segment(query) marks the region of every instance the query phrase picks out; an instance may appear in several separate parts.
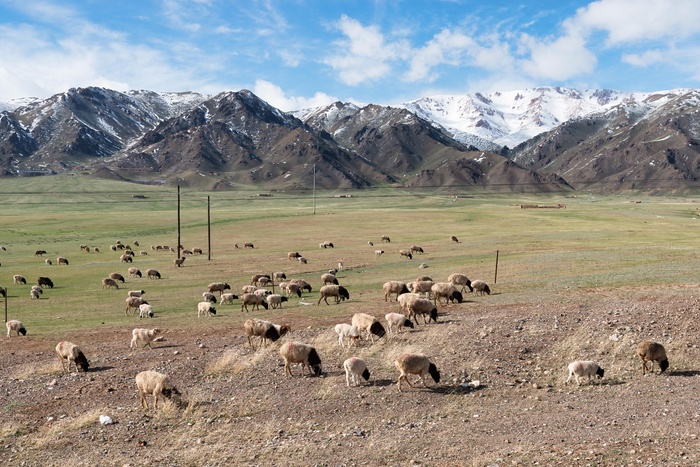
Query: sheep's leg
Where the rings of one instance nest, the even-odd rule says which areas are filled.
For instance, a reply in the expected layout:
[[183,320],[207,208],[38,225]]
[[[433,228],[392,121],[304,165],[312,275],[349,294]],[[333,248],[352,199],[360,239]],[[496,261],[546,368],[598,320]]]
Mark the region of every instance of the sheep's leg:
[[[347,387],[350,387],[350,373],[346,368],[346,383]],[[354,376],[353,379],[354,381]]]

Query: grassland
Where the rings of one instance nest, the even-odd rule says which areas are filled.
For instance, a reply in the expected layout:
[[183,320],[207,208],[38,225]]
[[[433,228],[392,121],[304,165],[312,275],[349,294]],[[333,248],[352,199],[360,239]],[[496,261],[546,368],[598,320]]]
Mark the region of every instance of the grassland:
[[[700,449],[693,441],[694,422],[672,443],[674,426],[654,427],[651,414],[642,436],[633,414],[615,416],[615,399],[638,391],[633,343],[646,336],[673,342],[675,371],[687,376],[657,382],[681,395],[697,387],[694,363],[698,353],[689,314],[697,310],[699,199],[643,196],[469,194],[469,199],[431,192],[361,191],[348,198],[335,198],[333,192],[317,192],[315,203],[309,193],[276,193],[271,197],[258,197],[254,191],[180,192],[181,245],[209,249],[208,216],[211,221],[211,255],[188,257],[183,268],[173,267],[174,254],[152,251],[150,245],[177,245],[177,190],[86,179],[78,175],[3,181],[0,190],[3,206],[0,230],[0,285],[8,288],[8,319],[21,319],[30,331],[26,339],[5,339],[1,346],[5,418],[0,453],[18,464],[24,458],[31,465],[45,464],[49,453],[70,450],[56,433],[84,433],[102,442],[76,449],[68,464],[83,465],[98,461],[104,448],[115,454],[114,465],[133,462],[135,438],[147,432],[135,429],[111,436],[106,428],[89,428],[99,412],[124,410],[130,426],[143,423],[131,383],[135,366],[178,370],[180,384],[186,387],[190,406],[185,411],[171,408],[147,422],[167,431],[145,459],[179,465],[275,464],[279,452],[293,465],[337,465],[354,449],[343,433],[358,446],[383,451],[350,463],[427,464],[490,464],[506,458],[515,463],[574,464],[636,462],[642,450],[653,463],[697,461]],[[335,365],[343,360],[330,326],[361,310],[381,317],[395,306],[384,302],[380,286],[388,279],[410,280],[423,273],[442,281],[453,271],[490,282],[494,294],[441,309],[442,323],[360,351],[375,364],[377,379],[350,407],[345,399],[355,397]],[[313,294],[284,304],[284,311],[253,313],[292,323],[298,339],[313,341],[327,357],[329,378],[285,381],[273,349],[252,352],[242,336],[240,305],[220,306],[217,318],[196,320],[196,305],[209,282],[228,281],[235,293],[255,274],[279,271],[314,284]],[[102,382],[123,398],[118,403],[96,396],[90,405],[56,408],[56,401],[33,393],[53,378],[71,389],[84,387],[80,375],[60,376],[50,352],[57,339],[83,342],[97,371],[90,381]],[[445,374],[444,391],[411,393],[409,405],[394,396],[392,356],[409,348],[436,355]],[[626,432],[617,437],[606,432],[608,447],[587,455],[580,433],[560,426],[572,415],[559,413],[572,399],[592,404],[609,397],[605,409]],[[128,349],[128,331],[140,321],[124,314],[124,289],[142,289],[157,312],[152,325],[165,329],[169,347],[143,358]],[[609,384],[573,391],[561,389],[562,367],[582,354],[606,361]],[[127,276],[126,267],[108,247],[118,240],[128,244],[139,241],[133,266],[161,270],[162,280],[130,279],[118,290],[100,290],[100,279],[115,271]],[[342,262],[339,281],[350,290],[352,300],[337,306],[315,306],[320,274]],[[425,456],[421,449],[403,450],[398,440],[428,437],[436,423],[465,445],[461,451],[449,438],[436,443],[440,450]],[[29,285],[12,285],[13,274],[23,274],[31,285],[39,275],[51,277],[56,286],[37,300],[29,299]],[[669,440],[673,452],[626,446],[636,438]],[[461,374],[485,382],[485,390],[467,394],[459,388]],[[289,391],[312,390],[317,409],[305,409]],[[400,259],[397,250],[416,244],[427,252],[410,260]],[[474,423],[479,407],[501,432]],[[364,403],[375,408],[382,404],[402,415],[365,412]],[[520,209],[520,204],[550,205],[564,203],[565,209]],[[288,251],[298,251],[309,260],[307,265],[287,260]],[[45,258],[68,257],[70,266],[45,265]],[[341,429],[326,420],[335,413],[350,424]],[[561,431],[536,426],[536,417],[560,427]],[[99,247],[100,253],[81,252],[80,244]],[[335,249],[318,249],[319,241],[333,241]],[[18,391],[18,381],[27,381],[32,390]],[[62,414],[70,423],[45,422]],[[234,248],[246,242],[255,243],[255,249]],[[517,427],[506,417],[523,416]],[[208,353],[193,345],[207,341]],[[391,236],[391,243],[380,243],[381,235]],[[197,438],[208,447],[191,447]],[[34,256],[39,249],[48,251],[44,258]],[[365,424],[364,435],[351,434]],[[286,396],[291,406],[279,409]]]

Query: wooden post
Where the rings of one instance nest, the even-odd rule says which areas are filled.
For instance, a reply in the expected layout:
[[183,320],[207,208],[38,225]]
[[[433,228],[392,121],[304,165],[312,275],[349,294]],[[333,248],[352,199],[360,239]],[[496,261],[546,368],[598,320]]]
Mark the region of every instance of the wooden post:
[[496,284],[497,280],[498,266],[499,254],[499,250],[497,250],[496,253],[496,260],[495,269],[494,280],[494,284]]
[[208,260],[211,260],[211,234],[210,213],[210,196],[208,196],[207,199],[207,216],[208,238]]
[[180,185],[178,185],[177,190],[177,259],[180,260],[181,250],[181,233],[180,204]]

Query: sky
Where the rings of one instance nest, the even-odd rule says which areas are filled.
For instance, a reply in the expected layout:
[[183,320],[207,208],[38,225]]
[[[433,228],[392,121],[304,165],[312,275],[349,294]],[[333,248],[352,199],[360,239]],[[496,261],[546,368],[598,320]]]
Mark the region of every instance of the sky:
[[98,86],[120,91],[145,89],[160,92],[194,91],[209,94],[247,89],[284,112],[316,107],[336,101],[393,105],[428,96],[516,90],[540,86],[560,86],[583,90],[599,88],[643,92],[700,87],[700,0],[488,0],[161,0],[0,0],[0,103],[25,97],[45,98],[75,87]]

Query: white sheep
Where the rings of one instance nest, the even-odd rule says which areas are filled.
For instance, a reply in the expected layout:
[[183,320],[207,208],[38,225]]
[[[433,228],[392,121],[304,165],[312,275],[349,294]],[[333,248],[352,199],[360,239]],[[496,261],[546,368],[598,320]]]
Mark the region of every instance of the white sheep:
[[56,260],[58,265],[64,264],[65,265],[69,265],[69,261],[64,257],[57,257]]
[[404,380],[412,387],[412,385],[408,379],[407,374],[418,374],[424,387],[427,387],[425,379],[426,374],[430,374],[436,384],[440,382],[440,373],[435,364],[431,362],[427,356],[420,354],[403,353],[395,360],[395,365],[400,372],[398,380],[398,388],[401,393],[401,381]]
[[375,250],[375,252],[374,252],[377,258],[378,257],[379,257],[384,254],[384,250]]
[[270,294],[266,296],[266,299],[268,303],[272,309],[282,308],[282,303],[288,301],[288,298],[279,294]]
[[420,294],[412,293],[405,293],[398,296],[397,300],[399,304],[399,310],[408,313],[410,309],[409,304],[413,301],[422,298]]
[[273,275],[274,280],[278,282],[282,281],[287,279],[286,274],[283,272],[275,272]]
[[26,284],[26,279],[21,275],[14,275],[13,278],[13,284],[15,285],[22,284]]
[[32,285],[31,290],[37,292],[37,294],[43,294],[43,290],[41,286],[37,285]]
[[319,377],[322,372],[321,360],[315,348],[304,343],[295,341],[293,342],[287,342],[281,346],[280,353],[285,362],[285,375],[293,376],[290,365],[293,363],[302,363],[302,375],[305,367],[308,368],[310,374],[314,374]]
[[383,284],[383,289],[384,293],[385,301],[388,301],[388,299],[392,294],[396,294],[396,300],[398,300],[398,296],[405,293],[410,293],[405,283],[400,281],[396,281],[392,280],[387,282]]
[[306,258],[302,257],[298,257],[297,260],[302,264],[307,264],[308,262],[308,260]]
[[432,286],[434,285],[434,281],[413,281],[408,283],[407,282],[407,287],[411,293],[415,293],[418,294],[423,293],[430,296]]
[[45,259],[45,264],[50,265],[52,265],[52,263],[51,259],[47,259],[49,258]]
[[170,379],[167,375],[152,371],[144,371],[137,374],[135,378],[136,383],[140,396],[141,405],[144,409],[148,409],[148,404],[146,399],[146,395],[151,394],[154,398],[154,409],[157,409],[158,398],[170,399],[174,395],[179,395],[180,393],[176,387],[174,387]]
[[269,295],[273,292],[263,288],[257,288],[253,293],[264,299]]
[[227,304],[233,304],[233,300],[238,299],[238,296],[234,294],[230,293],[223,293],[225,294],[221,294],[220,300],[220,304],[222,305]]
[[381,241],[384,242],[390,243],[391,241],[389,236],[384,235],[381,237]]
[[471,286],[475,295],[482,295],[485,293],[490,296],[491,291],[489,287],[483,280],[477,280],[479,279],[472,281]]
[[429,300],[422,298],[416,298],[418,299],[413,299],[407,302],[407,309],[409,318],[413,317],[415,319],[415,323],[418,324],[418,315],[422,315],[424,318],[424,324],[428,324],[431,320],[437,322],[438,312],[436,305]]
[[129,290],[127,296],[130,297],[140,297],[147,292],[143,291],[145,290],[131,290],[130,292]]
[[360,339],[360,334],[357,328],[350,324],[344,323],[340,323],[335,326],[335,332],[338,334],[341,347],[345,348],[345,340],[347,339],[349,347],[356,343],[357,340]]
[[453,273],[448,276],[447,282],[448,282],[456,286],[461,286],[460,292],[465,292],[465,288],[469,288],[469,292],[473,292],[473,288],[472,284],[470,280],[466,275],[458,273]]
[[142,297],[131,297],[131,296],[126,298],[125,303],[126,301],[126,308],[125,315],[128,315],[132,308],[134,309],[134,314],[136,309],[140,307],[140,305],[144,304],[148,304],[148,302]]
[[320,296],[317,305],[320,305],[320,301],[323,299],[328,306],[327,297],[334,297],[336,304],[347,299],[349,300],[349,293],[345,287],[337,285],[323,285],[320,290]]
[[131,277],[142,277],[142,274],[139,268],[135,267],[130,267],[129,269],[128,267],[128,272],[130,276]]
[[389,333],[395,329],[395,332],[400,332],[403,327],[414,328],[414,323],[404,315],[399,313],[392,312],[385,315],[385,320],[387,321]]
[[18,320],[10,320],[5,323],[7,330],[7,337],[10,338],[12,331],[16,332],[17,336],[21,335],[25,336],[27,333],[25,326]]
[[209,292],[203,292],[202,294],[203,300],[216,304],[217,303],[217,299],[213,293]]
[[251,293],[255,293],[256,290],[258,290],[258,287],[254,285],[243,285],[241,288],[242,294]]
[[[70,372],[71,364],[72,362],[76,368],[76,372],[80,371],[87,372],[89,367],[88,361],[79,347],[72,343],[67,341],[62,341],[57,344],[55,349],[58,357],[61,362],[64,372]],[[66,360],[68,363],[68,367],[65,366]]]
[[39,299],[40,297],[40,293],[42,292],[38,291],[41,289],[31,289],[30,292],[30,299]]
[[360,386],[361,382],[360,377],[364,378],[367,381],[370,377],[370,373],[368,370],[366,363],[363,359],[356,357],[347,358],[343,363],[346,375],[346,383],[349,388],[351,385],[350,383],[352,379],[352,386]]
[[568,364],[568,377],[565,384],[568,384],[572,377],[575,377],[577,385],[580,385],[580,378],[586,377],[590,380],[596,377],[599,378],[603,378],[604,374],[604,370],[600,367],[598,363],[593,361],[575,361]]
[[413,256],[410,250],[407,250],[401,249],[397,252],[399,252],[400,258],[405,257],[409,259],[409,260],[413,258]]
[[457,291],[455,286],[453,284],[446,282],[438,282],[433,284],[431,288],[431,293],[436,305],[441,303],[441,298],[444,298],[446,301],[448,305],[450,300],[455,300],[462,304],[463,298],[461,292]]
[[258,309],[259,311],[259,306],[263,306],[263,308],[267,310],[269,308],[267,303],[265,299],[261,296],[257,295],[254,293],[246,293],[242,295],[241,300],[242,301],[241,312],[245,309],[249,313],[248,305],[252,305],[253,310]]
[[294,284],[298,285],[299,289],[308,292],[312,292],[312,288],[310,284],[306,281],[302,279],[292,279],[287,282],[290,284]]
[[364,313],[355,313],[352,318],[352,325],[356,327],[360,332],[365,331],[373,343],[373,334],[381,338],[387,333],[384,328],[375,316]]
[[214,293],[215,291],[219,291],[220,295],[226,290],[231,290],[230,284],[218,282],[216,283],[212,283],[207,286],[207,291],[211,293]]
[[153,348],[151,344],[153,342],[159,341],[162,337],[160,335],[161,331],[159,328],[147,329],[140,328],[136,328],[132,330],[132,339],[130,344],[130,348],[138,348],[139,344],[144,344],[144,348],[147,344],[149,348]]
[[669,364],[665,349],[663,345],[659,343],[648,340],[640,343],[637,347],[636,352],[642,361],[643,376],[648,369],[647,366],[647,362],[651,362],[651,367],[650,372],[653,373],[654,361],[658,362],[661,374],[668,368]]
[[198,318],[204,315],[208,317],[216,314],[216,309],[211,302],[207,301],[203,301],[205,302],[199,302],[198,305]]
[[154,311],[151,305],[149,304],[141,304],[139,307],[139,318],[145,318],[143,317],[153,318],[154,316]]
[[254,337],[261,337],[261,347],[266,346],[268,340],[275,342],[282,336],[288,333],[291,329],[286,325],[276,325],[268,321],[253,318],[245,321],[244,328],[250,346],[254,347],[251,338]]
[[329,284],[338,285],[339,283],[335,275],[336,274],[329,273],[326,273],[322,274],[321,279],[324,285]]
[[262,286],[261,282],[264,279],[262,282],[266,283],[270,280],[270,276],[266,274],[256,274],[252,276],[251,285]]

